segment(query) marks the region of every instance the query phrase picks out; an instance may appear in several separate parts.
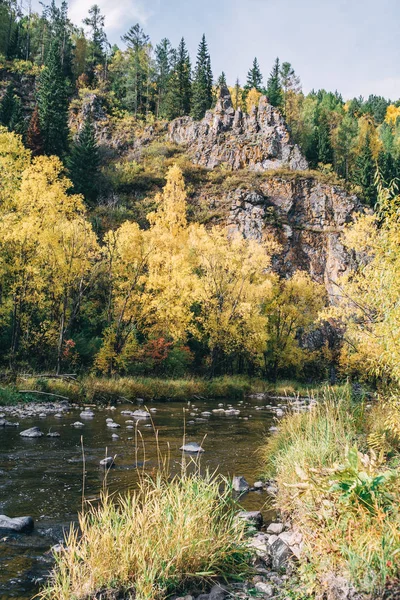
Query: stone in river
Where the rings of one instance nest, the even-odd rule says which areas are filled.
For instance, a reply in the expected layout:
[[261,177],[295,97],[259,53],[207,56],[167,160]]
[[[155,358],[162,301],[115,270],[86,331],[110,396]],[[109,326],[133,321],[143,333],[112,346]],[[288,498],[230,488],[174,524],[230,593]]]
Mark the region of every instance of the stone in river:
[[114,433],[112,435],[112,439],[119,439],[119,435],[118,435]]
[[93,411],[89,410],[84,410],[84,411],[80,413],[80,417],[83,418],[93,418],[95,416]]
[[32,517],[23,517],[11,518],[4,515],[0,515],[0,530],[5,530],[10,532],[27,533],[31,532],[34,527],[34,522]]
[[145,419],[150,418],[150,413],[144,410],[138,409],[133,412],[132,415],[135,419]]
[[33,427],[28,429],[21,432],[20,431],[20,436],[25,437],[34,438],[41,437],[44,435],[41,431],[39,427]]
[[234,491],[239,492],[244,492],[248,491],[250,486],[243,476],[234,476],[232,486]]
[[49,432],[47,435],[47,437],[53,438],[60,437],[60,433],[56,432]]
[[110,467],[114,466],[114,461],[113,457],[106,457],[100,461],[100,465],[107,468],[112,468]]
[[83,427],[84,425],[83,423],[76,421],[78,422],[74,422],[73,425],[75,427]]
[[204,450],[198,443],[194,443],[190,442],[192,443],[185,444],[179,449],[181,450],[188,453],[194,453],[198,454],[199,453],[204,452]]
[[114,422],[108,422],[107,425],[107,427],[112,428],[120,428],[120,425]]
[[242,511],[237,514],[239,519],[243,520],[259,529],[260,529],[263,523],[263,519],[262,515],[260,511]]

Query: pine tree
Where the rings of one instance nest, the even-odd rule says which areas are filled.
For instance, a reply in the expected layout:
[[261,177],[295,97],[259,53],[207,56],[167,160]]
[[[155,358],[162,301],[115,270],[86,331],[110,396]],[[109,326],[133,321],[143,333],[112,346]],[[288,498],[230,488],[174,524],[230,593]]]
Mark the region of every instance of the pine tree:
[[83,125],[72,146],[70,156],[68,157],[67,164],[72,182],[74,187],[74,192],[82,194],[88,203],[92,204],[96,201],[98,194],[99,167],[100,163],[99,152],[99,148],[97,143],[92,119],[89,115],[85,120]]
[[241,88],[239,78],[237,78],[235,84],[233,98],[233,106],[235,110],[236,110],[242,106],[243,98],[243,91]]
[[280,63],[279,58],[276,58],[275,62],[269,77],[267,84],[267,88],[266,92],[270,103],[271,104],[276,107],[282,107],[283,96],[280,81]]
[[263,92],[263,79],[257,58],[255,56],[252,66],[248,72],[246,84],[244,89],[247,92],[254,88],[259,92]]
[[0,106],[0,120],[1,124],[10,129],[10,124],[15,108],[15,96],[14,87],[11,82],[7,87]]
[[128,47],[129,57],[127,78],[126,82],[127,86],[126,103],[136,116],[139,114],[145,115],[148,111],[149,105],[149,91],[150,55],[150,44],[149,35],[148,37],[138,23],[130,28],[128,32],[120,38]]
[[376,166],[373,157],[369,134],[367,134],[363,148],[356,160],[356,163],[354,177],[354,182],[361,187],[364,200],[371,206],[375,205],[377,196],[377,192],[375,184],[375,180]]
[[379,153],[377,163],[379,170],[385,186],[389,187],[393,180],[397,177],[396,166],[395,161],[390,153],[381,150]]
[[40,129],[44,144],[45,153],[61,156],[66,152],[68,145],[68,100],[66,86],[66,81],[64,77],[60,56],[60,48],[57,40],[52,41],[46,60],[45,65],[39,77],[37,96],[37,101],[40,124]]
[[182,38],[176,53],[173,70],[168,82],[168,87],[166,101],[166,118],[171,119],[190,114],[192,93],[191,74],[191,67],[190,58],[186,46],[184,38]]
[[44,151],[44,146],[43,139],[41,134],[40,127],[39,113],[37,105],[36,105],[31,117],[27,132],[27,139],[26,144],[28,148],[32,151],[33,156],[43,155]]
[[213,101],[213,79],[211,67],[211,61],[205,36],[204,34],[199,46],[193,84],[193,91],[192,108],[191,113],[194,119],[201,120],[204,116],[207,110],[211,108]]

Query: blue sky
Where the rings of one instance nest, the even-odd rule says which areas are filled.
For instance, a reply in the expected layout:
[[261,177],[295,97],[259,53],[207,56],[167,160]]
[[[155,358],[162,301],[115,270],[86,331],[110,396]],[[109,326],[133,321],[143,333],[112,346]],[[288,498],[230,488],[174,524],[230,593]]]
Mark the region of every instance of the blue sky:
[[[396,99],[400,98],[400,0],[394,0],[254,0],[96,0],[106,17],[106,31],[111,42],[120,44],[120,35],[138,21],[150,36],[154,46],[163,37],[168,37],[174,45],[178,44],[180,37],[184,35],[193,59],[202,33],[206,34],[211,54],[213,71],[216,78],[223,69],[232,85],[238,76],[243,83],[254,56],[258,57],[265,80],[276,56],[291,63],[301,78],[304,91],[308,92],[312,88],[338,89],[345,98],[373,93]],[[71,19],[79,24],[95,0],[69,0]]]

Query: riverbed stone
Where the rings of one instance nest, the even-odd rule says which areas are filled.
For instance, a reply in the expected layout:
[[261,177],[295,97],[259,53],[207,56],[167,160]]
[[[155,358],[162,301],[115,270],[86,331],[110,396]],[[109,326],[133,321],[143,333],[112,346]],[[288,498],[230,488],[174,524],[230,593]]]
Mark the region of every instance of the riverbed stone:
[[194,442],[190,442],[180,447],[180,450],[189,453],[194,453],[198,454],[204,452],[204,450],[199,444]]
[[275,590],[274,592],[274,587],[269,583],[264,582],[260,581],[255,584],[255,588],[258,592],[263,594],[264,598],[271,598],[274,596]]
[[132,415],[133,417],[138,420],[150,418],[150,413],[147,411],[140,409],[136,410],[132,413]]
[[112,428],[120,428],[120,424],[113,422],[108,422],[107,425],[107,427]]
[[243,520],[252,525],[260,529],[263,523],[263,519],[262,515],[260,511],[242,511],[237,514],[239,519]]
[[224,599],[228,597],[228,592],[225,587],[217,584],[212,587],[209,595],[209,599],[212,600],[226,600]]
[[267,528],[267,533],[271,534],[278,535],[282,533],[284,529],[284,525],[281,523],[270,523]]
[[54,438],[60,437],[60,433],[58,432],[49,432],[48,434],[47,432],[47,437]]
[[20,436],[25,437],[32,438],[36,438],[41,437],[45,434],[41,431],[39,427],[33,427],[28,429],[21,432],[20,431]]
[[31,532],[34,528],[34,522],[33,518],[29,516],[12,518],[8,517],[5,515],[0,515],[0,530],[5,530],[11,532],[23,533],[27,533]]
[[286,568],[289,560],[293,557],[293,553],[290,548],[283,540],[278,537],[271,546],[272,566],[274,570],[279,571]]
[[233,485],[233,490],[239,493],[248,491],[250,487],[248,483],[243,476],[235,476],[233,479],[232,487]]
[[73,426],[78,428],[80,427],[84,427],[84,424],[78,421],[76,422],[75,423],[74,421]]
[[103,467],[108,468],[112,468],[110,467],[114,466],[114,458],[112,457],[106,457],[100,461],[100,465]]

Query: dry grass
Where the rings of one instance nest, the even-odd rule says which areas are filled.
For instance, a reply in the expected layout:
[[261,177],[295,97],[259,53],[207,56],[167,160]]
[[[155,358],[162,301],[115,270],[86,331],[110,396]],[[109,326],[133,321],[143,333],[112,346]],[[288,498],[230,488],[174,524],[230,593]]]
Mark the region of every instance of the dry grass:
[[[345,575],[358,592],[382,594],[385,587],[400,576],[400,464],[396,448],[392,446],[388,457],[383,447],[379,454],[367,446],[370,428],[375,421],[374,411],[380,421],[382,410],[379,405],[367,412],[362,405],[353,405],[347,394],[335,399],[328,398],[309,413],[288,415],[280,424],[280,432],[268,440],[262,451],[267,475],[277,478],[279,490],[277,505],[282,512],[289,515],[296,527],[301,531],[306,542],[304,550],[305,560],[301,562],[300,571],[303,586],[309,595],[323,595],[325,582],[331,573]],[[358,452],[361,447],[365,453]]]
[[244,525],[235,518],[237,507],[232,499],[230,485],[222,478],[209,475],[202,477],[196,472],[169,480],[161,474],[153,478],[144,475],[138,488],[133,494],[112,498],[104,492],[98,505],[90,505],[79,516],[80,533],[73,527],[67,537],[64,550],[56,558],[56,565],[48,586],[37,596],[42,600],[84,600],[93,598],[102,591],[102,597],[114,598],[123,593],[124,597],[139,600],[158,600],[188,585],[229,576],[244,576],[249,570],[249,551],[245,544]]

